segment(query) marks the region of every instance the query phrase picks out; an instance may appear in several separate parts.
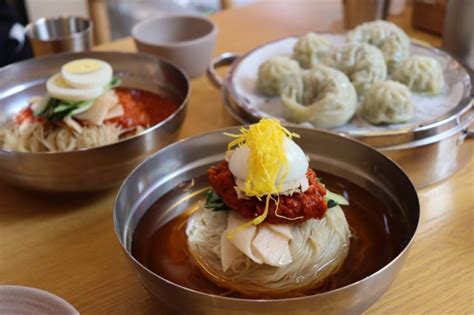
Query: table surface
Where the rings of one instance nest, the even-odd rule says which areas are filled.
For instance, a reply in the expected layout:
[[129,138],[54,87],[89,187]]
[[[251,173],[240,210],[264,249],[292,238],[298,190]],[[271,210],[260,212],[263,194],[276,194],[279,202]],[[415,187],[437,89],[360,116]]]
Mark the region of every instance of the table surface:
[[[58,295],[70,302],[83,314],[160,314],[160,308],[147,293],[128,264],[114,233],[112,219],[112,208],[117,189],[71,197],[28,192],[0,183],[0,283],[38,287]],[[472,159],[459,173],[441,183],[418,191],[421,202],[421,224],[404,266],[386,294],[368,310],[366,314],[465,314],[474,313],[474,238],[472,226],[474,219],[474,163]],[[211,16],[220,29],[214,55],[226,51],[242,53],[263,42],[288,35],[310,31],[341,31],[342,27],[340,1],[308,1],[293,2],[268,1],[249,6],[231,9]],[[218,92],[203,75],[193,81],[188,113],[180,138],[236,124],[222,107]],[[440,38],[411,29],[406,13],[391,19],[403,27],[411,36],[436,45],[440,44]],[[129,38],[98,47],[101,50],[135,51],[134,42]],[[469,144],[472,153],[473,140]]]

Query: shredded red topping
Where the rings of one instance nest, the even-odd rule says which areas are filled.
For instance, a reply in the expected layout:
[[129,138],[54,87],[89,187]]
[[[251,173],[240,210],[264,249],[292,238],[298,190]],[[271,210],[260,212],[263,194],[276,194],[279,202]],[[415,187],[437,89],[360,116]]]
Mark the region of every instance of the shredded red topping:
[[[290,222],[301,222],[312,218],[319,219],[325,215],[327,207],[324,197],[326,190],[317,180],[315,172],[309,168],[306,175],[309,183],[309,188],[303,193],[295,193],[290,196],[280,195],[278,209],[276,206],[276,200],[271,200],[268,214],[264,222],[275,224],[276,223],[289,223],[288,219],[283,218],[281,216],[292,219],[299,218]],[[221,196],[228,207],[241,214],[245,218],[252,219],[262,214],[265,208],[265,199],[259,200],[255,197],[247,199],[239,199],[236,191],[234,178],[228,167],[228,163],[225,161],[208,169],[208,180],[215,192]],[[277,210],[277,215],[274,211]]]
[[31,108],[31,105],[29,105],[21,110],[15,117],[16,123],[19,124],[20,124],[26,121],[42,121],[42,118],[40,117],[35,117]]

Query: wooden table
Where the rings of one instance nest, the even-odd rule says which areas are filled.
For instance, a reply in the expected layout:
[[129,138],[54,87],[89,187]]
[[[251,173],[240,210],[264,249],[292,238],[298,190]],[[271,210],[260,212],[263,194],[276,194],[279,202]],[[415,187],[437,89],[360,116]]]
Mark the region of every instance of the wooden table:
[[[47,290],[62,297],[72,303],[82,314],[160,314],[160,309],[142,287],[127,261],[114,234],[112,219],[112,206],[117,189],[84,195],[60,196],[28,192],[0,183],[0,283],[32,286]],[[421,224],[412,248],[402,270],[388,291],[366,314],[472,314],[474,310],[474,238],[472,226],[474,221],[474,160],[457,174],[441,183],[419,191],[421,202]],[[227,10],[211,17],[220,28],[215,55],[225,51],[243,52],[263,42],[287,35],[309,31],[342,30],[340,1],[308,1],[265,2],[250,6]],[[222,109],[218,91],[203,76],[193,80],[188,114],[180,137],[184,137],[237,123]],[[98,47],[102,50],[136,51],[130,38]],[[422,39],[439,45],[439,39],[425,34]],[[413,37],[418,33],[402,23],[407,19],[397,18]],[[469,141],[471,151],[474,141]]]

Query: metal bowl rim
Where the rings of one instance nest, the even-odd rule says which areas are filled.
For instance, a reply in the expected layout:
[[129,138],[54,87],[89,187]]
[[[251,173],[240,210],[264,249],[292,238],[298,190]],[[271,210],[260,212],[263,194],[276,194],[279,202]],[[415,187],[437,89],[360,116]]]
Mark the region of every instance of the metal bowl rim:
[[150,54],[142,53],[119,52],[111,51],[90,51],[88,52],[67,52],[44,56],[11,64],[0,69],[0,76],[6,68],[7,70],[16,66],[21,66],[27,63],[33,63],[40,62],[46,59],[57,57],[66,57],[72,55],[81,55],[85,54],[102,55],[111,54],[132,57],[143,57],[155,61],[161,62],[172,68],[182,75],[187,85],[187,90],[184,99],[174,112],[163,120],[156,124],[131,137],[125,138],[113,143],[105,145],[90,148],[86,148],[72,151],[56,152],[27,152],[8,150],[0,148],[0,155],[10,155],[33,156],[65,156],[73,154],[96,151],[115,146],[117,146],[125,142],[134,140],[154,131],[167,123],[185,109],[188,102],[191,90],[190,80],[183,70],[173,63]]
[[[410,184],[410,189],[414,192],[416,200],[416,207],[418,210],[416,224],[414,231],[409,240],[400,252],[386,264],[381,268],[367,276],[357,281],[333,290],[299,297],[276,299],[260,299],[238,298],[222,296],[203,292],[182,286],[171,281],[150,270],[134,257],[121,240],[120,233],[117,228],[117,220],[118,199],[125,189],[129,180],[141,167],[147,163],[157,155],[165,151],[172,150],[181,145],[194,141],[198,138],[204,137],[212,134],[228,132],[239,128],[239,126],[227,127],[222,128],[181,139],[161,149],[148,157],[142,162],[134,168],[132,172],[125,178],[118,191],[115,198],[113,208],[113,212],[114,233],[122,248],[128,257],[141,268],[154,277],[172,286],[185,291],[191,294],[197,294],[206,298],[211,298],[218,299],[222,301],[251,303],[278,303],[305,300],[317,297],[323,297],[358,285],[361,283],[382,273],[402,257],[406,254],[414,240],[420,224],[420,205],[417,192],[411,180],[401,168],[390,158],[382,154],[372,147],[358,140],[326,130],[308,127],[284,126],[289,129],[300,129],[307,130],[311,132],[319,132],[346,139],[346,140],[355,142],[365,147],[374,153],[381,156],[391,162],[396,169],[401,173]],[[149,193],[146,189],[143,193]],[[132,208],[136,208],[135,204]]]

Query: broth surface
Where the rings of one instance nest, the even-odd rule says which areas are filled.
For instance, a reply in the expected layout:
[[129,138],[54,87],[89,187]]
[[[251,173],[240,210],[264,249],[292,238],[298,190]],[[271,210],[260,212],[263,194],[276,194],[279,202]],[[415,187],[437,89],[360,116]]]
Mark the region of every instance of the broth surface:
[[118,123],[125,128],[131,128],[139,125],[146,128],[150,127],[162,121],[175,112],[179,105],[166,97],[159,94],[139,89],[122,87],[119,87],[114,89],[124,109],[124,115],[110,120],[112,122]]
[[[356,282],[377,271],[398,255],[407,242],[404,236],[404,222],[397,220],[390,209],[368,191],[340,177],[316,171],[317,175],[322,177],[322,181],[329,190],[344,195],[350,202],[350,206],[342,206],[353,235],[350,240],[350,249],[348,255],[341,268],[334,274],[325,280],[322,285],[307,291],[307,295],[329,291]],[[185,232],[188,215],[198,209],[205,198],[205,193],[201,193],[201,200],[185,201],[186,212],[161,226],[157,222],[162,215],[163,207],[163,202],[168,196],[163,196],[150,208],[140,221],[133,236],[132,245],[132,254],[136,259],[153,272],[179,285],[198,291],[219,295],[235,297],[242,297],[238,292],[234,292],[216,285],[203,274],[189,252]],[[186,184],[166,194],[173,195],[190,188]],[[192,181],[191,186],[201,182],[207,182],[204,175]]]

